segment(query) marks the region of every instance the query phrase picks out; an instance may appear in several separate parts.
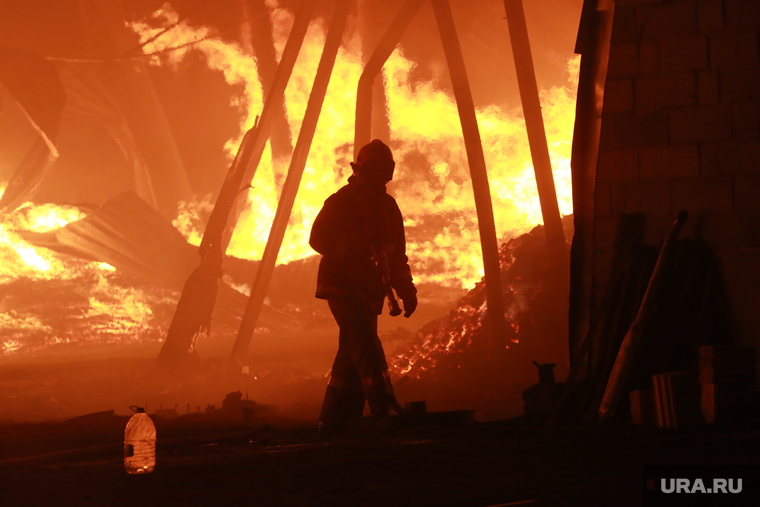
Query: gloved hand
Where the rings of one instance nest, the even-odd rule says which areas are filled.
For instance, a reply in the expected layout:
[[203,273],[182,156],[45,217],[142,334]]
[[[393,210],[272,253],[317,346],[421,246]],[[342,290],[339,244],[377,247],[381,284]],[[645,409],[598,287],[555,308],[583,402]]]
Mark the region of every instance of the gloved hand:
[[404,317],[408,318],[413,314],[417,307],[418,302],[417,299],[416,294],[411,294],[402,298],[403,305],[404,311]]

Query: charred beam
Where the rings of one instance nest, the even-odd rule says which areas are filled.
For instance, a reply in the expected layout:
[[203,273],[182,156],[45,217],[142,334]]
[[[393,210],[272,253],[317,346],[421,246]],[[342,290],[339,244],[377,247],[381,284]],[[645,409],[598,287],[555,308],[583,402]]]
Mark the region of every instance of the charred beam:
[[400,39],[406,31],[415,15],[423,3],[423,0],[408,0],[401,8],[383,36],[367,62],[358,83],[357,94],[354,145],[354,159],[358,154],[359,149],[371,140],[373,86],[375,78],[379,74],[388,58],[398,44]]
[[567,268],[567,251],[553,177],[550,157],[547,143],[535,73],[522,0],[506,0],[504,1],[517,77],[535,175],[550,256],[554,267],[564,272]]
[[591,323],[592,277],[595,179],[601,128],[601,117],[608,63],[615,2],[609,0],[585,0],[575,51],[581,54],[571,161],[574,216],[574,232],[570,260],[569,337],[571,350],[579,350],[582,337],[588,334]]
[[[243,182],[250,182],[255,174],[276,117],[278,105],[284,100],[284,93],[301,47],[316,4],[316,0],[301,0],[295,19],[280,61],[277,67],[270,91],[266,98],[258,124],[258,133],[251,151],[251,157],[242,179]],[[229,219],[222,245],[222,251],[225,252],[243,208],[245,201],[237,198]]]
[[239,372],[244,360],[251,339],[273,274],[276,261],[281,246],[309,152],[336,58],[341,42],[352,0],[338,0],[332,18],[308,103],[293,155],[264,253],[253,284],[251,294],[247,304],[233,349],[230,361],[230,372]]
[[498,246],[488,177],[475,110],[459,41],[448,0],[433,0],[433,6],[451,78],[460,119],[473,187],[482,250],[487,298],[491,353],[497,345],[506,338],[506,322],[504,318],[504,301],[498,252]]

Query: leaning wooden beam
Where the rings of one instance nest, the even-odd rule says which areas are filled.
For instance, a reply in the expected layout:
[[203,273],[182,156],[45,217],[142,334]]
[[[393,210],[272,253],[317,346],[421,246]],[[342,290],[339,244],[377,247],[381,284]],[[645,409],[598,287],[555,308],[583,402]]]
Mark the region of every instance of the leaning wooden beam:
[[398,12],[367,62],[360,77],[357,90],[354,148],[354,157],[355,159],[360,148],[371,141],[372,107],[372,93],[374,80],[391,54],[398,44],[424,0],[408,0]]
[[240,191],[243,175],[250,159],[251,151],[257,137],[258,127],[254,126],[246,133],[225,179],[207,223],[198,252],[201,259],[200,265],[191,272],[184,282],[179,300],[165,340],[159,353],[156,364],[161,368],[178,366],[185,361],[194,341],[203,329],[208,334],[218,292],[219,280],[222,276],[223,255],[222,242],[231,210]]
[[585,0],[581,20],[575,52],[581,56],[571,160],[574,216],[574,231],[570,262],[569,338],[571,350],[578,350],[583,336],[588,334],[592,320],[593,244],[595,179],[601,128],[601,115],[608,64],[615,2],[611,0]]
[[[258,124],[258,134],[253,145],[250,160],[246,168],[242,181],[249,182],[253,179],[277,114],[277,110],[284,99],[284,93],[301,47],[316,4],[316,0],[301,0],[292,28],[274,77],[269,93],[266,97],[262,112]],[[237,199],[230,215],[222,245],[222,251],[225,252],[246,200]]]
[[536,181],[550,256],[553,265],[564,273],[567,272],[568,254],[556,194],[550,158],[542,115],[540,102],[522,0],[504,0],[519,89],[534,168]]
[[682,228],[688,217],[688,212],[683,210],[678,215],[663,244],[636,317],[625,336],[621,344],[599,408],[599,423],[609,422],[613,417],[637,353],[638,348],[651,325],[655,307],[654,303],[666,274],[666,270],[670,268],[673,246]]
[[505,340],[507,331],[504,316],[504,299],[498,253],[498,246],[488,177],[475,110],[455,25],[448,0],[433,0],[433,6],[451,78],[460,119],[473,187],[483,258],[488,310],[489,344],[491,352]]
[[324,49],[319,64],[296,145],[261,262],[258,269],[230,358],[230,373],[239,373],[241,367],[244,363],[250,341],[253,335],[274,270],[276,261],[285,233],[314,135],[348,16],[353,0],[337,0],[326,38]]
[[[241,0],[244,17],[250,28],[249,32],[251,48],[255,57],[260,81],[264,95],[268,97],[278,68],[272,32],[273,28],[268,7],[265,0]],[[284,99],[276,105],[275,115],[270,140],[273,158],[290,158],[293,150]]]

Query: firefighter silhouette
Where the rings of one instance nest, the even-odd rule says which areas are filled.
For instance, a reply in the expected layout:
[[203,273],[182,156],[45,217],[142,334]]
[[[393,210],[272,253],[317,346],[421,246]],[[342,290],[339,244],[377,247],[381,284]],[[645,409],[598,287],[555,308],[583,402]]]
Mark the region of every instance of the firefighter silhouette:
[[416,291],[405,251],[406,247],[402,215],[394,198],[386,193],[385,185],[392,179],[395,165],[390,148],[377,139],[362,147],[355,163],[351,163],[353,174],[346,185],[328,198],[314,222],[309,244],[322,255],[318,275],[316,297],[326,300],[339,328],[339,346],[332,368],[320,415],[320,426],[323,430],[340,429],[349,419],[362,417],[366,399],[372,416],[384,416],[402,411],[393,391],[382,345],[377,332],[377,318],[382,311],[384,299],[388,297],[394,315],[395,292],[402,301],[405,317],[411,316],[417,306]]

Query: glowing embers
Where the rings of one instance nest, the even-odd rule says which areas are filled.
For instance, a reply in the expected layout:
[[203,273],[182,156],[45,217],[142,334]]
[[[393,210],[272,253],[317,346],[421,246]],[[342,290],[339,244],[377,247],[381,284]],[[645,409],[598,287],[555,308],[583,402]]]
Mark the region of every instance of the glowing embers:
[[[462,298],[447,316],[423,326],[409,345],[399,347],[389,358],[389,368],[394,374],[414,378],[435,378],[445,374],[447,370],[469,367],[482,367],[484,358],[489,354],[511,354],[516,348],[540,350],[549,336],[564,336],[561,322],[566,319],[566,311],[560,302],[567,299],[566,289],[562,294],[562,287],[553,281],[550,269],[543,226],[538,226],[529,233],[517,237],[502,245],[499,253],[504,291],[505,317],[509,325],[508,334],[497,343],[491,344],[484,327],[487,317],[486,296],[484,282],[480,282]],[[572,216],[564,218],[566,228],[570,225]]]
[[86,261],[31,244],[55,244],[55,231],[71,222],[84,218],[86,213],[74,207],[49,204],[35,205],[27,202],[14,212],[4,215],[0,224],[0,297],[2,304],[0,315],[0,355],[6,355],[38,352],[56,345],[80,346],[85,345],[121,344],[159,340],[171,307],[176,303],[174,293],[141,286],[139,281],[122,276],[106,263]]
[[[396,179],[388,187],[397,199],[408,222],[407,244],[416,281],[437,283],[452,287],[472,287],[483,275],[475,208],[455,100],[443,90],[448,77],[442,66],[430,81],[414,80],[412,70],[418,64],[406,58],[402,49],[397,49],[384,66],[384,83],[391,131],[390,143],[397,161]],[[325,198],[342,186],[350,173],[357,82],[362,71],[359,31],[340,49],[289,226],[278,259],[281,264],[315,254],[308,245],[310,227]],[[498,234],[506,238],[528,231],[542,220],[522,112],[491,104],[477,112],[490,181]],[[179,65],[190,50],[202,55],[208,68],[222,73],[230,86],[231,101],[241,109],[240,133],[224,147],[232,155],[244,132],[261,112],[263,101],[255,61],[239,45],[211,37],[205,27],[193,27],[183,21],[143,47],[149,53],[200,40],[179,50],[162,53],[156,64]],[[227,253],[241,258],[259,259],[262,254],[277,204],[280,183],[288,161],[274,160],[266,149],[248,195],[249,205],[240,218]],[[570,156],[579,58],[569,61],[567,83],[541,92],[544,119],[561,213],[571,213]],[[296,140],[324,41],[323,20],[312,21],[284,97],[292,138]],[[203,211],[210,200],[207,196],[196,204],[186,203],[176,221],[186,238],[196,245],[204,224]],[[150,20],[131,25],[144,42],[179,19],[167,5]],[[285,46],[293,14],[278,6],[272,8],[273,37],[277,52]]]
[[49,279],[74,276],[74,266],[68,265],[47,249],[34,247],[22,238],[23,233],[40,234],[50,232],[65,225],[70,222],[78,220],[86,216],[79,209],[69,206],[56,206],[51,204],[37,205],[26,203],[13,212],[4,215],[0,224],[0,284],[21,277],[34,279]]

